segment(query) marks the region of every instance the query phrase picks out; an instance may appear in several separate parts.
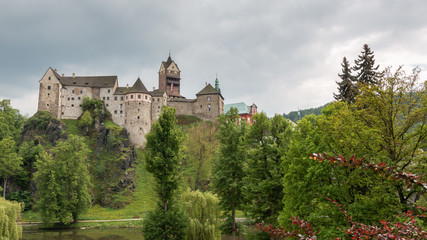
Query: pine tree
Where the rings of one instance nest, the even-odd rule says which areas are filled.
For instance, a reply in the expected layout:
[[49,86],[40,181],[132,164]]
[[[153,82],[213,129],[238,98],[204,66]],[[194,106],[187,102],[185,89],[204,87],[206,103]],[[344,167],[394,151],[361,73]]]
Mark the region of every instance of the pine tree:
[[374,52],[372,51],[371,50],[367,44],[364,44],[363,49],[360,56],[359,54],[358,57],[360,58],[355,60],[355,64],[356,64],[353,69],[354,71],[358,71],[356,78],[357,83],[368,84],[377,84],[380,75],[377,71],[379,67],[379,65],[378,64],[375,68]]
[[341,65],[343,67],[342,70],[342,74],[338,74],[338,76],[343,80],[340,82],[336,82],[338,85],[338,89],[339,93],[338,94],[334,94],[334,99],[346,102],[350,104],[354,102],[356,94],[356,90],[353,81],[354,83],[354,76],[352,76],[351,72],[351,68],[348,61],[347,60],[345,56]]

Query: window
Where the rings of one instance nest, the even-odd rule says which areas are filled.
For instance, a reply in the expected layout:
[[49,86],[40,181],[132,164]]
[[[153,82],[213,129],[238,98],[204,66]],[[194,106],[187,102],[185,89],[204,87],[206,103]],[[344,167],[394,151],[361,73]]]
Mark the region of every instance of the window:
[[68,99],[69,100],[70,100],[69,96]]
[[210,102],[211,101],[211,97],[209,96],[207,96],[207,101]]
[[117,101],[117,97],[114,97],[114,100]]
[[71,107],[74,107],[74,104],[72,104]]
[[131,99],[133,99],[133,95],[130,95]]
[[145,100],[147,100],[147,95],[145,95]]
[[138,99],[141,99],[141,95],[139,93],[138,95]]
[[84,91],[80,90],[80,94],[82,94],[82,92]]
[[72,97],[71,100],[74,100],[74,97]]
[[103,100],[105,100],[105,97],[103,97]]
[[141,102],[139,102],[139,105],[141,105]]
[[48,86],[47,89],[50,90],[51,90],[51,86]]
[[202,105],[200,105],[200,109],[202,109]]
[[[128,96],[126,96],[126,100],[128,100]],[[123,99],[122,98],[122,100],[123,100]]]
[[160,109],[160,106],[158,106],[158,109]]
[[64,115],[64,112],[62,112],[61,115]]
[[124,113],[122,112],[124,111],[120,110],[120,114]]
[[49,96],[50,96],[50,93],[46,94]]
[[110,89],[108,89],[108,93],[110,93]]
[[160,99],[161,98],[157,98],[158,103]]
[[139,113],[140,110],[141,109],[137,109]]
[[81,100],[81,97],[78,97],[78,100]]
[[109,97],[107,97],[107,100],[109,100]]
[[47,106],[50,106],[48,103]]
[[114,114],[117,114],[117,110],[114,110]]
[[75,90],[72,90],[73,95],[75,92]]
[[51,77],[48,77],[48,80],[51,80]]
[[121,97],[121,100],[124,100],[124,97]]
[[107,107],[110,105],[106,104]]
[[212,110],[211,109],[211,104],[208,104],[208,111]]
[[140,119],[140,116],[137,116],[137,119]]

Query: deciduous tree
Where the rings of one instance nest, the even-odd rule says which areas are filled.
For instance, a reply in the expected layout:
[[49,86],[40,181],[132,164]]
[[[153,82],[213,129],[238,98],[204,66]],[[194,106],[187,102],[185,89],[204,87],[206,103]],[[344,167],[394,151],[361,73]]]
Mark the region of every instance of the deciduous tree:
[[3,179],[3,197],[4,199],[7,188],[8,177],[9,178],[19,173],[21,169],[22,157],[17,154],[16,150],[15,141],[9,136],[4,138],[0,142],[0,175]]
[[153,126],[151,132],[146,135],[147,141],[145,155],[146,169],[156,178],[156,189],[159,199],[158,207],[145,219],[143,228],[144,238],[148,240],[155,239],[184,239],[185,234],[186,220],[184,216],[173,202],[178,187],[179,175],[180,151],[182,146],[183,134],[176,126],[175,109],[173,108],[164,107],[159,118]]
[[231,229],[233,239],[235,239],[238,230],[235,223],[236,210],[241,209],[243,201],[243,187],[242,180],[244,176],[243,168],[246,155],[244,140],[246,126],[242,121],[242,125],[238,125],[239,116],[236,108],[231,108],[229,112],[220,116],[218,120],[219,122],[219,131],[218,135],[220,143],[219,154],[216,164],[213,170],[213,186],[214,190],[218,195],[220,199],[220,205],[226,217],[232,221],[226,221],[226,223],[231,222],[230,226],[224,226],[228,229]]
[[62,224],[67,224],[73,221],[77,222],[78,216],[89,208],[91,204],[91,197],[89,193],[90,182],[88,168],[86,161],[90,151],[85,143],[83,138],[75,135],[70,134],[66,141],[61,142],[55,147],[50,150],[50,153],[46,152],[40,153],[36,163],[37,172],[35,173],[35,177],[37,185],[37,200],[36,205],[41,211],[44,223],[48,223],[57,218]]

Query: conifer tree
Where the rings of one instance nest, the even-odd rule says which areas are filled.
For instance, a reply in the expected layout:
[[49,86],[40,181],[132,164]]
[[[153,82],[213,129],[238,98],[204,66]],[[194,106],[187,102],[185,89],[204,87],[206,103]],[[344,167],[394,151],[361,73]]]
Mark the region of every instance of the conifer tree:
[[338,74],[342,81],[338,82],[336,82],[338,85],[338,94],[334,94],[334,98],[337,100],[343,101],[349,103],[349,104],[353,103],[355,99],[356,91],[353,81],[354,81],[354,76],[352,76],[351,72],[351,68],[348,61],[347,60],[345,56],[341,65],[342,67],[342,74]]
[[186,219],[173,202],[174,197],[178,188],[179,178],[179,174],[178,167],[180,163],[180,152],[183,138],[183,134],[175,124],[176,120],[174,108],[164,107],[159,118],[153,126],[151,132],[146,135],[147,141],[145,154],[146,168],[156,178],[156,189],[159,199],[158,207],[152,212],[148,216],[144,221],[143,235],[145,240],[158,239],[166,240],[169,239],[184,239],[185,235]]
[[229,112],[219,117],[219,135],[220,144],[218,160],[213,170],[213,186],[214,190],[218,195],[220,199],[220,205],[225,215],[228,219],[223,226],[223,230],[231,230],[233,239],[235,239],[238,230],[235,222],[236,210],[241,209],[243,201],[243,187],[242,180],[244,176],[243,168],[246,150],[244,145],[245,127],[244,121],[242,121],[242,125],[238,125],[239,116],[236,108],[231,108]]
[[377,72],[379,65],[375,66],[374,53],[367,44],[364,44],[363,49],[363,50],[359,56],[358,54],[358,59],[355,60],[355,64],[356,64],[352,70],[357,71],[356,80],[358,83],[367,84],[377,84],[379,76],[381,75]]

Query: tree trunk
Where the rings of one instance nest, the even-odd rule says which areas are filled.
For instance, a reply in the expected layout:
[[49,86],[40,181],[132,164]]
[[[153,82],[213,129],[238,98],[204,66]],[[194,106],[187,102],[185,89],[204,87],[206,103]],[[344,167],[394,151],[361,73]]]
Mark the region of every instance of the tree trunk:
[[78,221],[77,213],[72,213],[73,221],[73,223],[77,223]]
[[3,194],[3,198],[5,198],[7,183],[7,179],[5,176],[4,181]]

